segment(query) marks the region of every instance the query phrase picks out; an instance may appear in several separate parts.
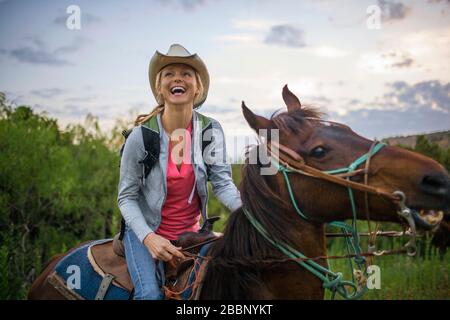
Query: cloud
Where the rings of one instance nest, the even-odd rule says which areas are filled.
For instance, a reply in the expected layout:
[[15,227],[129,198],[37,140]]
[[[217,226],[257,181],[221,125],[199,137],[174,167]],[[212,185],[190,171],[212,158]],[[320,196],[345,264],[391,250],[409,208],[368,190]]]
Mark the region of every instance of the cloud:
[[90,95],[86,96],[78,96],[70,98],[68,98],[64,101],[76,103],[83,102],[87,102],[92,101],[96,99],[96,96],[94,95]]
[[378,0],[378,6],[380,7],[382,15],[381,15],[383,20],[386,21],[402,20],[403,19],[409,14],[410,10],[410,8],[406,7],[402,2],[398,2],[386,0]]
[[304,32],[299,29],[289,25],[275,25],[277,26],[272,26],[269,32],[266,36],[264,40],[266,44],[278,45],[290,47],[294,48],[298,48],[305,47],[305,43],[303,37]]
[[87,114],[90,112],[92,112],[92,108],[88,108],[88,107],[71,104],[67,104],[63,106],[63,111],[66,115],[75,116],[82,116]]
[[192,11],[204,5],[208,1],[204,0],[158,0],[158,2],[164,5],[170,5],[176,7],[181,8],[186,11]]
[[231,21],[233,28],[237,29],[250,30],[260,31],[263,30],[268,30],[274,23],[273,21],[258,19],[235,19]]
[[38,49],[35,49],[31,47],[21,47],[7,51],[6,51],[8,55],[15,58],[19,61],[33,64],[37,64],[53,66],[57,66],[68,65],[70,64],[67,60],[59,58],[50,52]]
[[428,0],[427,2],[432,4],[436,4],[436,3],[440,4],[443,3],[443,5],[441,7],[441,15],[448,15],[448,14],[450,11],[450,0]]
[[87,38],[76,36],[70,44],[63,46],[61,46],[53,50],[50,50],[45,43],[37,35],[32,37],[25,37],[31,44],[12,49],[0,49],[0,54],[9,56],[21,62],[39,65],[56,66],[72,65],[73,64],[63,57],[64,55],[75,52],[81,49],[85,44],[89,42]]
[[243,44],[261,44],[264,39],[264,34],[268,32],[274,24],[274,21],[265,20],[259,19],[232,19],[231,22],[232,28],[240,31],[240,32],[231,34],[223,35],[218,35],[213,38],[215,41],[228,43]]
[[72,43],[69,44],[64,46],[59,47],[53,51],[56,54],[66,54],[73,53],[80,50],[82,48],[87,44],[90,43],[90,40],[84,37],[78,36],[73,39]]
[[259,43],[259,39],[254,35],[250,34],[232,34],[228,35],[223,35],[214,37],[215,41],[231,43],[237,43],[246,44],[255,43]]
[[24,40],[31,42],[32,45],[37,48],[40,49],[44,50],[46,46],[44,41],[38,36],[37,35],[33,35],[31,36],[26,36],[25,35]]
[[415,108],[438,110],[448,114],[448,119],[450,124],[450,83],[442,83],[437,80],[432,80],[428,81],[420,82],[413,85],[409,85],[401,80],[388,85],[394,90],[384,95],[386,105],[387,104],[395,104],[403,109],[410,110]]
[[50,105],[46,104],[45,106],[40,104],[33,104],[34,108],[39,111],[46,111],[49,115],[57,117],[60,119],[72,121],[73,120],[83,118],[90,113],[96,116],[107,118],[110,116],[108,111],[106,107],[94,106],[82,106],[74,104],[70,104],[58,105]]
[[[202,109],[203,112],[207,112],[217,114],[233,113],[236,112],[236,107],[228,106],[220,106],[216,105],[206,104]],[[241,102],[236,101],[235,104],[236,106],[241,104],[239,103]]]
[[405,69],[412,68],[417,66],[415,59],[407,52],[399,52],[389,51],[391,52],[373,53],[367,53],[361,55],[357,64],[359,68],[363,69],[367,71],[377,73],[381,73],[392,72],[393,69]]
[[47,89],[36,90],[32,90],[30,93],[41,98],[52,98],[61,94],[65,91],[59,88],[45,88]]
[[406,110],[381,110],[361,109],[350,112],[345,115],[337,118],[339,121],[348,125],[356,132],[370,138],[383,138],[391,136],[422,133],[445,130],[450,129],[450,119],[449,115],[438,111],[432,111],[420,109]]
[[18,1],[10,0],[0,0],[0,6],[4,7],[2,6],[13,5],[17,3],[13,3]]
[[150,110],[154,107],[151,105],[150,105],[148,101],[139,101],[130,103],[129,104],[132,109],[143,110]]
[[383,54],[382,53],[382,57],[386,59],[388,61],[388,65],[386,66],[393,68],[406,68],[411,67],[414,63],[414,59],[407,53],[401,53],[392,52]]
[[446,4],[445,3],[450,5],[450,0],[428,0],[428,3],[442,3]]
[[327,96],[323,95],[314,95],[310,96],[305,96],[305,100],[307,101],[307,104],[314,105],[312,106],[319,105],[317,106],[327,105],[331,103],[331,101]]
[[314,48],[314,54],[320,57],[332,58],[336,58],[343,57],[347,55],[347,52],[341,49],[329,46],[319,46],[321,47]]
[[406,57],[403,61],[397,62],[392,64],[391,67],[396,68],[410,67],[413,64],[414,60],[412,58],[408,57]]
[[[350,126],[357,132],[369,137],[385,137],[402,134],[411,134],[444,130],[450,129],[450,83],[442,83],[436,80],[430,80],[421,82],[411,85],[403,81],[399,81],[388,84],[389,92],[369,103],[360,103],[362,102],[354,98],[356,106],[361,104],[362,108],[348,112],[343,115],[339,115],[335,112],[329,112],[333,118]],[[373,109],[374,106],[379,108]]]

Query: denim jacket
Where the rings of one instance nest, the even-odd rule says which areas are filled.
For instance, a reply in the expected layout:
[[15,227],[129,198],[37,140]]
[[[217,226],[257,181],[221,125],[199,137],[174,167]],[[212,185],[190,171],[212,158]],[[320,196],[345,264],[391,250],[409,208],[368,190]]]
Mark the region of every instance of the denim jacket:
[[[118,190],[118,205],[125,222],[134,232],[142,243],[149,233],[157,230],[161,221],[161,211],[167,195],[167,180],[166,175],[168,160],[168,154],[169,138],[162,127],[160,114],[157,114],[154,128],[150,128],[147,122],[133,128],[125,143],[121,160]],[[193,115],[193,126],[191,144],[191,159],[195,176],[195,182],[190,197],[185,201],[191,201],[196,187],[201,203],[201,214],[204,222],[207,218],[207,210],[208,194],[207,181],[211,182],[213,192],[222,203],[231,211],[238,209],[242,204],[239,192],[232,180],[231,173],[231,167],[227,162],[224,133],[219,122],[211,118],[204,117],[194,110]],[[144,159],[146,154],[140,126],[145,126],[152,130],[155,134],[159,134],[160,148],[159,161],[154,165],[146,178],[144,176],[143,164],[139,162]],[[202,153],[202,138],[209,137],[211,142]],[[202,119],[208,119],[206,125]]]

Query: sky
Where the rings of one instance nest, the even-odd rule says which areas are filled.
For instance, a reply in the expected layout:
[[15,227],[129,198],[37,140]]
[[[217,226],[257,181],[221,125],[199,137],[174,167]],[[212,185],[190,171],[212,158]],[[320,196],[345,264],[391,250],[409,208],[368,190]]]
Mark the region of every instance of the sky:
[[[199,111],[220,121],[226,134],[228,152],[232,158],[239,157],[246,142],[254,136],[242,115],[241,100],[256,113],[268,117],[275,111],[285,106],[280,92],[286,83],[303,103],[316,106],[327,114],[327,119],[347,124],[360,134],[371,139],[444,130],[450,130],[450,1],[446,0],[301,0],[248,0],[244,1],[222,0],[157,0],[137,1],[91,0],[87,1],[41,0],[0,0],[0,89],[11,103],[18,105],[25,104],[58,120],[62,127],[69,123],[82,123],[89,112],[97,118],[103,130],[110,130],[117,120],[132,122],[137,114],[148,113],[156,104],[148,83],[148,64],[156,50],[166,53],[171,43],[180,43],[192,53],[197,53],[207,65],[211,79],[208,98]],[[73,20],[73,5],[80,11],[79,28],[70,27]]]

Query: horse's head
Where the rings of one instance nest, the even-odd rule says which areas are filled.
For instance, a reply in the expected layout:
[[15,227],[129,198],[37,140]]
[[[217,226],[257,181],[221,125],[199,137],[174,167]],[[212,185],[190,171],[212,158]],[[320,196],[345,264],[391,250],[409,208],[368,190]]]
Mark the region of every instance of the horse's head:
[[[263,129],[278,129],[280,145],[285,146],[299,155],[307,166],[326,171],[347,167],[370,150],[374,142],[360,136],[344,125],[322,120],[319,112],[312,108],[302,106],[298,98],[285,86],[283,90],[283,98],[289,111],[272,116],[271,120],[255,114],[242,103],[244,117],[252,128],[258,133]],[[450,206],[450,178],[443,166],[428,157],[397,147],[385,146],[371,156],[367,175],[368,185],[391,194],[397,191],[403,192],[406,197],[406,205],[415,212],[416,223],[420,226],[430,226],[430,222],[435,221],[437,216],[442,215],[441,211],[446,213]],[[347,187],[319,178],[300,174],[288,173],[293,195],[304,214],[313,221],[326,222],[351,218],[352,211]],[[371,220],[399,222],[398,203],[374,193],[369,193],[367,201]],[[283,174],[279,173],[264,177],[273,190],[279,190],[280,197],[287,202],[291,202]],[[366,219],[365,191],[353,190],[359,219]],[[364,184],[364,174],[358,174],[351,177],[351,181]],[[365,162],[356,167],[363,173]]]

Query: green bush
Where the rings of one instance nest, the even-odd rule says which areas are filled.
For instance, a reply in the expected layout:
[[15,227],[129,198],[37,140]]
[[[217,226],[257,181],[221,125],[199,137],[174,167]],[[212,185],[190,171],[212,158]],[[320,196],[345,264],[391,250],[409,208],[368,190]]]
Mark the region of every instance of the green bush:
[[6,104],[4,94],[0,101],[0,151],[2,155],[0,159],[0,248],[0,292],[1,298],[15,299],[24,298],[28,287],[52,255],[63,252],[84,240],[111,237],[117,229],[120,214],[116,204],[119,160],[116,150],[109,150],[107,137],[100,132],[97,122],[92,116],[88,116],[86,126],[73,125],[60,132],[56,120],[48,118],[45,114],[35,114],[31,108],[24,106],[12,107]]

